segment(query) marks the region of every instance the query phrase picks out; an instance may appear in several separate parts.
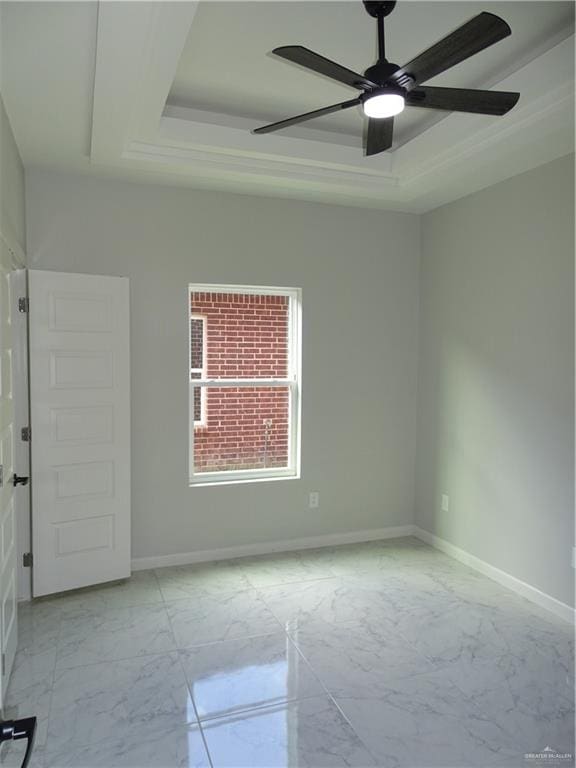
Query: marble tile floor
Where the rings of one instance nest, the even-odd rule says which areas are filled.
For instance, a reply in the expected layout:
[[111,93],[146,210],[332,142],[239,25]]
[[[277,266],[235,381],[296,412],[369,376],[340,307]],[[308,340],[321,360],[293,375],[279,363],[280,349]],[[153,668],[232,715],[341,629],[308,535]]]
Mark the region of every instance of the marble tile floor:
[[[407,538],[136,573],[130,580],[20,605],[19,617],[20,645],[6,701],[7,716],[37,715],[40,724],[32,768],[326,768],[335,766],[398,768],[506,768],[539,765],[573,765],[574,743],[574,630],[557,618],[417,540]],[[0,755],[3,768],[20,766],[20,743]],[[556,759],[534,757],[557,750]]]

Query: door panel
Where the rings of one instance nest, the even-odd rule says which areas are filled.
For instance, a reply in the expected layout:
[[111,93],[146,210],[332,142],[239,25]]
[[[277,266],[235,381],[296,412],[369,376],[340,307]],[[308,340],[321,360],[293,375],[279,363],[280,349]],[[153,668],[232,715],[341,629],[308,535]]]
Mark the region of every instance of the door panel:
[[49,410],[52,439],[59,444],[68,444],[72,443],[85,445],[107,443],[111,442],[113,438],[113,426],[114,410],[112,406],[87,406],[80,408],[54,408]]
[[33,595],[37,596],[127,577],[130,573],[130,469],[128,279],[122,278],[69,274],[31,270],[29,274],[32,437],[33,548],[34,552]]
[[113,387],[112,364],[112,357],[109,351],[100,351],[88,352],[80,350],[53,350],[49,353],[50,377],[50,386],[55,389],[71,389],[86,388],[90,389],[101,388],[109,388]]

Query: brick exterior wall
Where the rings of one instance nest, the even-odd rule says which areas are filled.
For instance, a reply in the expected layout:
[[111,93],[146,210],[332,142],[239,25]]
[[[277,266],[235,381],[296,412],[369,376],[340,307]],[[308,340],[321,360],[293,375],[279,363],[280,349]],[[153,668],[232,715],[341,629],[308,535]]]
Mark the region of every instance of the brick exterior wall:
[[[194,427],[194,472],[252,469],[267,467],[286,467],[288,462],[289,406],[289,388],[265,387],[250,388],[221,387],[207,389],[205,393],[206,424]],[[191,311],[193,315],[203,317],[206,324],[206,358],[204,362],[207,378],[282,378],[287,376],[289,297],[197,292],[191,294]],[[192,322],[192,343],[191,358],[195,367],[201,356],[198,352],[199,325]],[[195,417],[199,412],[199,398],[195,397]]]

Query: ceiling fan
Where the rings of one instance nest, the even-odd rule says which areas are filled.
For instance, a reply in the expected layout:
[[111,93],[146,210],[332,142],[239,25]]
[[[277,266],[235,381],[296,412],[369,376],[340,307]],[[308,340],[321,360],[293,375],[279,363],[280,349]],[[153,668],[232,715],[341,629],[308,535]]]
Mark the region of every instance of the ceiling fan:
[[363,0],[366,11],[378,21],[378,61],[361,75],[338,64],[303,46],[295,45],[276,48],[272,53],[289,61],[361,91],[360,95],[352,99],[254,129],[253,134],[268,133],[319,117],[361,105],[368,120],[366,143],[366,155],[373,155],[389,149],[392,145],[394,117],[407,106],[502,116],[516,105],[520,93],[425,86],[421,84],[510,35],[512,30],[502,18],[487,12],[482,12],[401,67],[388,61],[385,54],[384,18],[390,14],[396,5],[395,1]]

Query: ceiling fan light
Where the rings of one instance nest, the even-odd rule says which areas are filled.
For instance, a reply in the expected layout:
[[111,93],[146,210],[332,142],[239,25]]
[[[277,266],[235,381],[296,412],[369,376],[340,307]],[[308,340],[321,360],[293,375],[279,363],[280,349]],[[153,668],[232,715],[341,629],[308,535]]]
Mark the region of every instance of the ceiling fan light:
[[405,104],[404,98],[401,94],[390,92],[392,93],[379,93],[369,97],[364,100],[363,107],[365,115],[371,118],[388,118],[396,115],[403,111]]

